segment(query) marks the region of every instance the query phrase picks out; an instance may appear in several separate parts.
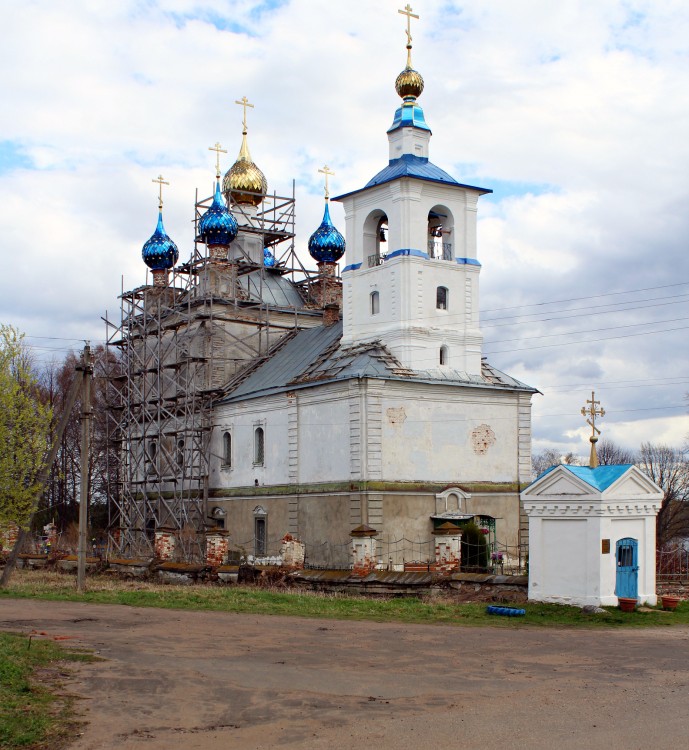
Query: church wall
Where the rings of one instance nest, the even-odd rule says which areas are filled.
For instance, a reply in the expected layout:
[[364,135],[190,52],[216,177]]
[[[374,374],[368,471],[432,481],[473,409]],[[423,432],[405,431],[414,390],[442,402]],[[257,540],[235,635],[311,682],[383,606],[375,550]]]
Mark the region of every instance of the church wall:
[[265,519],[267,538],[266,554],[271,557],[280,553],[280,541],[290,529],[290,500],[286,497],[275,498],[255,497],[251,498],[236,498],[220,501],[210,500],[210,507],[221,507],[226,511],[225,528],[230,534],[230,546],[235,549],[240,548],[248,555],[254,555],[255,522],[257,517]]
[[301,482],[329,482],[346,480],[350,473],[350,461],[349,448],[350,438],[349,395],[345,385],[339,384],[295,392],[298,414],[298,456],[299,471],[297,480]]
[[[210,482],[212,487],[284,484],[288,480],[289,458],[289,428],[285,394],[270,397],[221,406],[217,409],[212,440],[212,462]],[[222,466],[223,446],[223,434],[228,430],[232,436],[232,467]],[[255,450],[256,430],[260,427],[264,432],[264,459],[262,463],[255,462]]]
[[415,481],[424,480],[456,482],[518,482],[520,477],[519,464],[519,397],[514,393],[468,388],[456,388],[414,384],[413,388],[400,382],[386,381],[381,402],[381,439],[384,479],[392,481]]

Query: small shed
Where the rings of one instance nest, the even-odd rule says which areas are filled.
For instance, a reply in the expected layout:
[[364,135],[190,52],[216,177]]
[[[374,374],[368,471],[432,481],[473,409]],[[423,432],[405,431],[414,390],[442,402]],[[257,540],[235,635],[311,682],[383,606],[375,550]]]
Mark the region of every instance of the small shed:
[[525,511],[529,518],[529,600],[580,605],[618,605],[618,597],[636,598],[640,603],[656,604],[656,519],[664,492],[635,466],[629,464],[595,467],[559,465],[550,468],[521,493]]

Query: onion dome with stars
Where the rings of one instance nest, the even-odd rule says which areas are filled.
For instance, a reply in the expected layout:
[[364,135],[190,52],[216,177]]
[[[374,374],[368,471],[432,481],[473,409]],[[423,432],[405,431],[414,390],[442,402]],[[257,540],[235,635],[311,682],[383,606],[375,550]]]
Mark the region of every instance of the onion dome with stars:
[[173,267],[179,258],[179,252],[177,246],[165,231],[163,223],[162,209],[163,205],[162,198],[162,184],[170,184],[163,180],[161,175],[153,182],[158,182],[160,186],[159,201],[159,213],[157,225],[153,234],[142,247],[142,256],[143,260],[148,267],[154,271],[165,271]]
[[214,197],[210,207],[203,215],[199,222],[199,236],[202,242],[209,246],[219,245],[227,246],[236,238],[238,231],[238,223],[226,206],[221,193],[220,184],[218,179],[216,186]]
[[228,203],[243,205],[258,206],[266,195],[268,187],[266,177],[257,165],[252,160],[247,141],[246,108],[255,106],[248,102],[247,98],[243,96],[243,99],[236,102],[244,107],[243,129],[242,142],[238,157],[236,161],[224,176],[223,185],[223,192]]
[[332,223],[329,210],[328,176],[333,174],[326,165],[320,172],[325,174],[325,208],[322,223],[309,239],[308,248],[310,255],[318,262],[334,263],[340,260],[345,252],[346,244],[343,236]]

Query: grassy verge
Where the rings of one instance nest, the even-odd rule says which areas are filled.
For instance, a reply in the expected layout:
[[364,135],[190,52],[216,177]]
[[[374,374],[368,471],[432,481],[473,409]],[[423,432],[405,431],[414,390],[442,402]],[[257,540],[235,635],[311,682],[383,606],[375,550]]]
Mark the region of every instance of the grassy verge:
[[335,594],[323,594],[289,590],[271,590],[241,586],[190,585],[186,586],[163,585],[140,581],[122,581],[106,575],[88,577],[88,591],[82,595],[77,594],[73,577],[58,573],[17,571],[8,590],[0,590],[0,597],[33,598],[63,601],[75,601],[148,607],[319,618],[392,622],[510,627],[554,625],[581,627],[617,626],[629,627],[689,624],[689,602],[683,602],[675,613],[664,613],[660,609],[626,614],[614,608],[607,609],[606,614],[594,615],[584,613],[576,607],[541,604],[525,604],[526,616],[512,618],[487,615],[485,603],[457,603],[452,596],[422,599],[412,598],[373,598]]
[[0,748],[7,750],[18,748],[29,750],[54,750],[64,746],[72,737],[75,724],[72,707],[73,699],[60,695],[60,680],[64,661],[89,660],[90,656],[63,649],[51,641],[31,640],[25,636],[0,632]]

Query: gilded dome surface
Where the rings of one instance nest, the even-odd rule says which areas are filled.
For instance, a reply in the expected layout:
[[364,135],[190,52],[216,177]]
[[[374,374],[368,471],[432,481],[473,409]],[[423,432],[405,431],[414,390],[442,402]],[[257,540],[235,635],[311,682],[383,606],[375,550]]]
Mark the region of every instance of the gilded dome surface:
[[241,149],[237,160],[224,176],[223,183],[223,193],[229,203],[258,206],[266,195],[268,187],[265,176],[258,166],[254,163],[249,152],[246,135],[244,131]]
[[410,67],[406,67],[398,76],[395,83],[395,88],[398,94],[402,98],[412,97],[416,98],[420,96],[424,88],[424,80],[420,73]]

